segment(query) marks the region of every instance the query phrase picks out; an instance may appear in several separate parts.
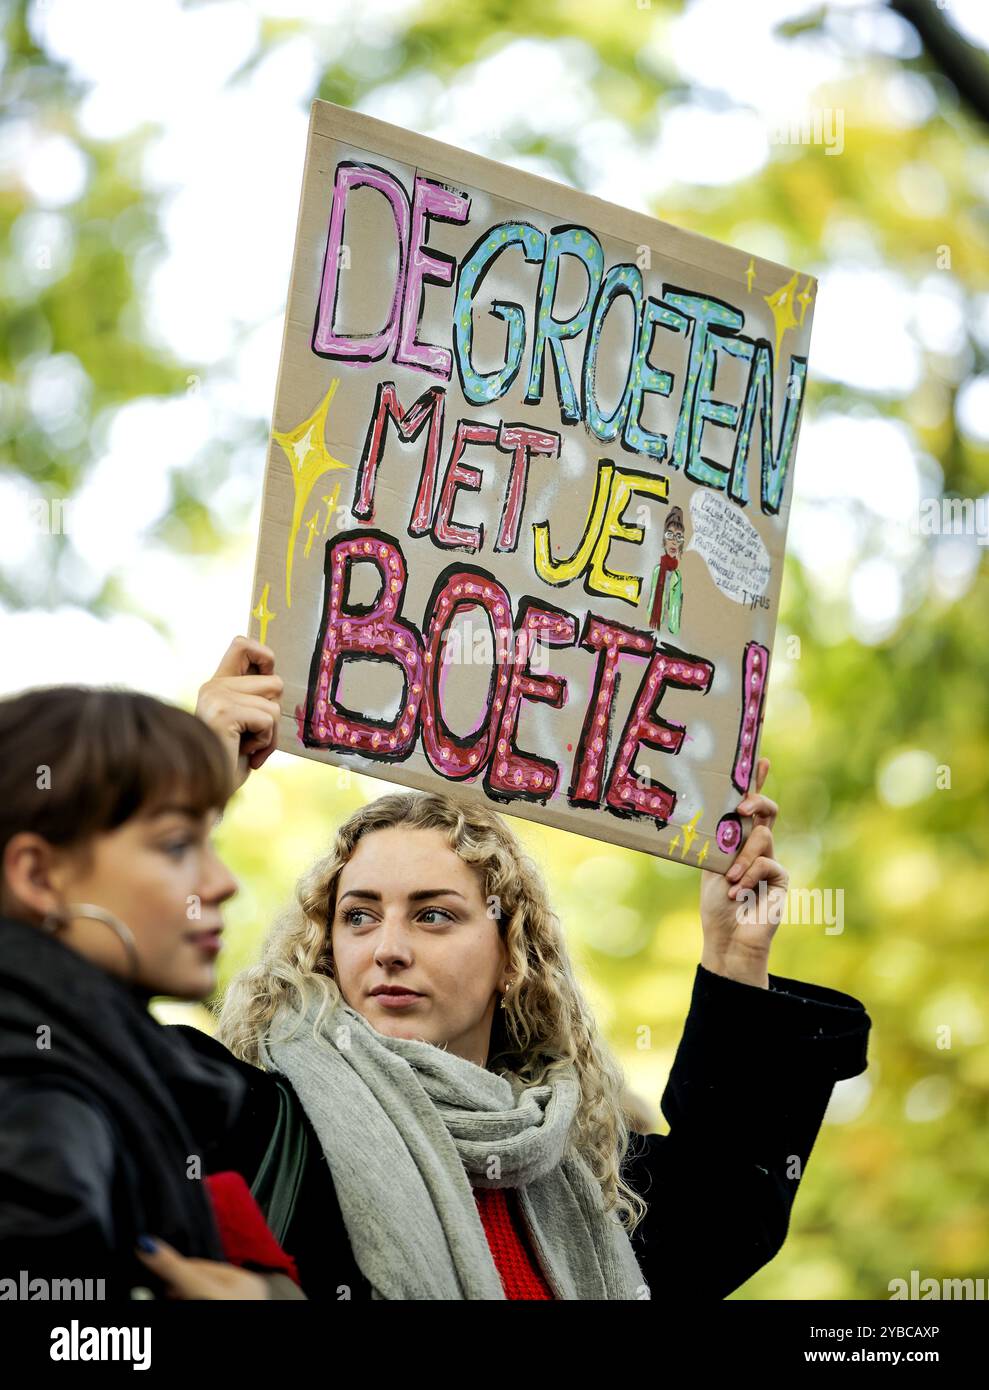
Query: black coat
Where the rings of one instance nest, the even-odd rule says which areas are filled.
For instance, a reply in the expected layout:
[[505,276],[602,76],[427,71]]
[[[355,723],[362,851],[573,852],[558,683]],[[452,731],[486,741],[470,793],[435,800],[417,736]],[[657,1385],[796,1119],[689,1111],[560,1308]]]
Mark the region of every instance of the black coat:
[[[648,1202],[648,1211],[631,1239],[653,1298],[724,1298],[775,1256],[785,1240],[794,1199],[836,1081],[860,1074],[866,1067],[870,1018],[859,1000],[838,991],[772,975],[768,990],[730,980],[697,966],[690,1008],[661,1104],[670,1134],[634,1135],[623,1172],[627,1182]],[[312,1300],[369,1299],[370,1287],[355,1263],[329,1168],[299,1100],[282,1078],[309,1136],[308,1153],[293,1218],[282,1243],[296,1259],[304,1290]],[[213,1148],[217,1168],[235,1168],[251,1181],[269,1144],[278,1111],[279,1089],[271,1074],[235,1061],[249,1085],[249,1099],[237,1123]],[[191,1027],[177,1027],[206,1057],[230,1056],[219,1042]]]
[[191,1047],[178,1030],[161,1025],[147,1012],[148,999],[33,925],[5,918],[0,919],[0,1279],[66,1279],[104,1279],[107,1299],[127,1298],[135,1284],[162,1292],[158,1282],[132,1252],[139,1234],[157,1235],[191,1257],[224,1258],[204,1178],[213,1169],[205,1135],[229,1128],[242,1108],[248,1087],[225,1057],[214,1059]]

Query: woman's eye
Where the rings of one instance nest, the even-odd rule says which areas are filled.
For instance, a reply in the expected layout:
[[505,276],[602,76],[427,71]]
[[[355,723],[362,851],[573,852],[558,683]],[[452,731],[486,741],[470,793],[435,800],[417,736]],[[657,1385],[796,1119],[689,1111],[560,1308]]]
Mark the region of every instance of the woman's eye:
[[[427,921],[425,925],[442,925],[453,920],[452,915],[441,908],[425,909],[420,915],[419,920],[425,920],[431,916],[435,917],[438,915],[440,921]],[[342,919],[345,924],[358,927],[366,924],[362,919],[367,915],[365,909],[346,909],[342,913]]]
[[162,846],[163,851],[170,856],[174,858],[180,858],[188,848],[190,848],[193,842],[187,839],[185,840],[172,842]]

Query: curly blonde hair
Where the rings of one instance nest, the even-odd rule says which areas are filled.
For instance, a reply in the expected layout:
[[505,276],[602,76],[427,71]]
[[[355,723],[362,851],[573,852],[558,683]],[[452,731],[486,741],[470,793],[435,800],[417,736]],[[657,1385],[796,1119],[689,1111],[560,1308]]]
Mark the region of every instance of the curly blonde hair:
[[478,872],[486,901],[496,900],[500,910],[498,927],[507,949],[513,987],[493,1020],[487,1068],[528,1085],[546,1084],[558,1070],[575,1069],[581,1094],[569,1143],[580,1153],[599,1182],[606,1210],[615,1209],[629,1234],[646,1213],[646,1204],[622,1179],[622,1167],[631,1133],[622,1101],[625,1082],[621,1067],[602,1039],[576,979],[559,920],[552,910],[542,873],[502,817],[482,804],[463,801],[446,792],[399,792],[381,796],[352,814],[337,830],[333,847],[298,880],[295,903],[282,913],[269,931],[259,963],[240,972],[231,982],[220,1013],[217,1036],[236,1057],[260,1066],[262,1045],[281,1006],[303,1013],[314,991],[322,998],[314,1031],[341,996],[334,977],[330,927],[335,913],[338,881],[360,838],[374,831],[397,826],[442,830],[451,849]]

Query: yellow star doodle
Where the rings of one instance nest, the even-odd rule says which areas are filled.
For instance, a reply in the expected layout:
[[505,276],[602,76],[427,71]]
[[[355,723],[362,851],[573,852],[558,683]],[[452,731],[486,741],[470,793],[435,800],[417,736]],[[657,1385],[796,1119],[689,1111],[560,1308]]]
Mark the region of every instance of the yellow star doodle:
[[303,513],[311,490],[323,474],[334,469],[344,469],[348,466],[330,454],[325,444],[325,430],[328,411],[340,382],[340,378],[334,378],[324,398],[312,415],[288,431],[272,431],[272,436],[285,453],[291,467],[295,496],[292,522],[286,553],[286,576],[285,585],[286,605],[291,607],[291,584],[294,548],[302,522]]

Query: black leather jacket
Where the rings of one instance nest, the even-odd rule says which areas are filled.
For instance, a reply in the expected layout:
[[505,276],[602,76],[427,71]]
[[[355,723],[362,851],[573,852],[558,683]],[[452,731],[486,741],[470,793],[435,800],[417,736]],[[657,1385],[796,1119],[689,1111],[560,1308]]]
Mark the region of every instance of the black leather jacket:
[[102,1292],[94,1283],[93,1297],[127,1298],[135,1285],[161,1292],[156,1280],[132,1253],[140,1234],[158,1235],[187,1255],[222,1260],[223,1251],[205,1184],[195,1174],[213,1171],[206,1135],[225,1132],[241,1109],[247,1087],[225,1058],[210,1058],[188,1045],[177,1030],[160,1025],[147,1011],[148,1000],[33,925],[0,918],[0,1280],[14,1280],[0,1288],[3,1297],[23,1298],[25,1285],[38,1298],[52,1280],[104,1280]]

